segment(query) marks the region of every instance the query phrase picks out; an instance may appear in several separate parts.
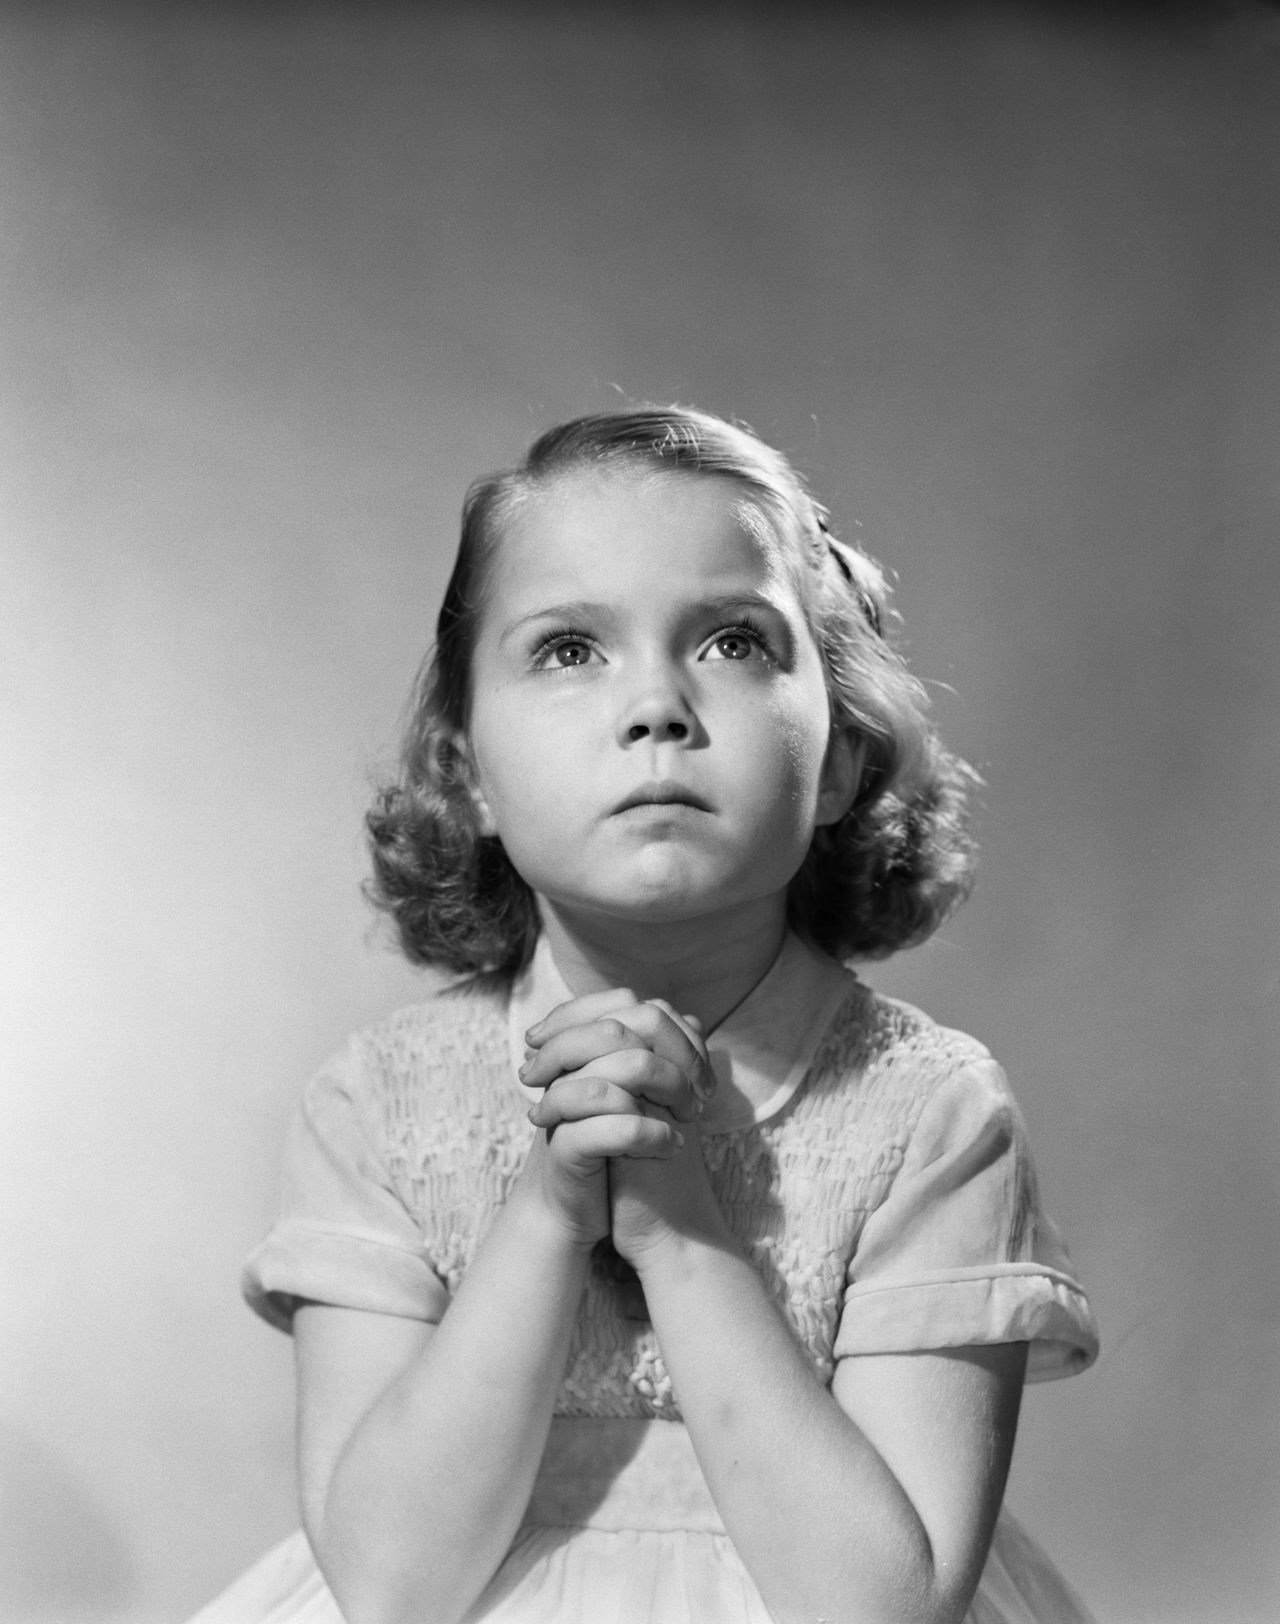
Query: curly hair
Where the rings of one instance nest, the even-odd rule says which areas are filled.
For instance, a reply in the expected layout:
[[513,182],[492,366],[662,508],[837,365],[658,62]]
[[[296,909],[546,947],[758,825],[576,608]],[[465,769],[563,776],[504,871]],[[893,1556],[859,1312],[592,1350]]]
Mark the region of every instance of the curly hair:
[[745,487],[789,548],[791,569],[826,672],[833,733],[852,729],[866,749],[858,788],[849,811],[836,823],[819,827],[787,894],[789,923],[823,950],[840,959],[877,958],[925,940],[968,892],[974,855],[966,824],[966,796],[977,775],[942,747],[928,718],[927,695],[891,642],[889,591],[882,571],[868,555],[831,535],[826,510],[812,498],[788,459],[744,427],[687,407],[645,408],[576,418],[541,435],[518,466],[475,481],[465,496],[459,550],[438,617],[436,640],[414,684],[397,779],[380,790],[366,820],[374,871],[367,893],[394,920],[404,952],[412,961],[463,972],[517,970],[530,958],[541,926],[535,896],[507,858],[499,838],[481,832],[472,792],[466,738],[472,656],[484,600],[487,566],[500,539],[503,520],[522,496],[569,472],[590,467],[642,467],[731,477]]

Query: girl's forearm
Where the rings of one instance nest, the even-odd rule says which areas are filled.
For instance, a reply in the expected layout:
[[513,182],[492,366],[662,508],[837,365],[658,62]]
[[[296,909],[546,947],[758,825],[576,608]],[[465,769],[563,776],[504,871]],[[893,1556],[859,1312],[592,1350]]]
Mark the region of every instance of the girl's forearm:
[[653,1324],[705,1477],[727,1529],[777,1623],[820,1620],[825,1624],[942,1620],[958,1615],[937,1585],[928,1533],[904,1489],[873,1445],[821,1383],[768,1295],[756,1271],[732,1244],[677,1237],[637,1264]]
[[316,1541],[325,1573],[351,1624],[454,1624],[474,1602],[505,1556],[525,1510],[543,1450],[585,1279],[589,1253],[518,1187],[493,1224],[449,1309],[420,1355],[374,1404],[353,1433],[331,1476]]

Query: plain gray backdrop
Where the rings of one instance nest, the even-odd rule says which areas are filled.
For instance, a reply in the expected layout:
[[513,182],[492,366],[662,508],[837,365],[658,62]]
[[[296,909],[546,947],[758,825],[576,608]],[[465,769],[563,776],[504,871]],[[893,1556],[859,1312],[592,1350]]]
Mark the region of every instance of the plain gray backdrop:
[[895,571],[911,657],[932,685],[943,733],[984,773],[981,879],[973,901],[928,948],[868,972],[874,983],[982,1036],[1009,1068],[1029,1123],[1046,1193],[1098,1308],[1105,1352],[1087,1377],[1030,1391],[1009,1500],[1111,1624],[1258,1624],[1277,1615],[1277,725],[1280,29],[1273,7],[957,5],[235,6],[7,5],[0,16],[4,453],[1,633],[4,906],[0,1613],[9,1623],[179,1620],[293,1524],[289,1346],[238,1305],[237,1265],[270,1219],[282,1125],[307,1074],[352,1028],[422,990],[380,939],[361,900],[361,815],[431,628],[465,485],[556,419],[630,398],[681,399],[740,416],[797,456],[843,529]]

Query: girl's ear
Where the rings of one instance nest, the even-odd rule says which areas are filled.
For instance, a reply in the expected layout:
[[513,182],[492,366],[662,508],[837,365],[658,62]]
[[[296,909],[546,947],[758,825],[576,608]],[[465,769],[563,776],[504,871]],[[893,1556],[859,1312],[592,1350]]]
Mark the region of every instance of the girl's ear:
[[495,837],[498,832],[496,823],[486,801],[474,784],[470,788],[470,793],[477,820],[480,835],[484,837]]
[[838,822],[850,809],[858,793],[867,752],[867,740],[853,729],[845,728],[832,735],[823,766],[815,821],[817,825],[827,825]]
[[469,742],[463,733],[452,734],[451,743],[455,762],[458,767],[476,816],[479,834],[484,837],[496,836],[498,831],[491,811],[479,787],[476,769]]

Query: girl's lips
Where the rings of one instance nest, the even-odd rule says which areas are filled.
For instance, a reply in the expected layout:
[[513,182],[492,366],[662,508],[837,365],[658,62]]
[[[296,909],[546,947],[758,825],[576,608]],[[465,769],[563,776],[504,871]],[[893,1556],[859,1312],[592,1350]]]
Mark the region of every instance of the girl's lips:
[[651,783],[642,786],[614,807],[614,815],[640,807],[653,806],[683,805],[703,812],[711,812],[711,807],[702,797],[680,785],[669,783]]

